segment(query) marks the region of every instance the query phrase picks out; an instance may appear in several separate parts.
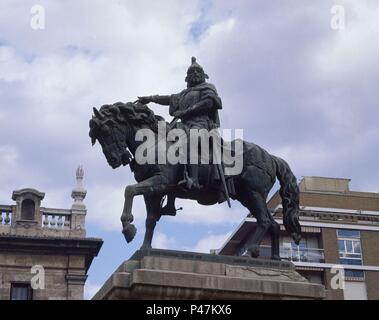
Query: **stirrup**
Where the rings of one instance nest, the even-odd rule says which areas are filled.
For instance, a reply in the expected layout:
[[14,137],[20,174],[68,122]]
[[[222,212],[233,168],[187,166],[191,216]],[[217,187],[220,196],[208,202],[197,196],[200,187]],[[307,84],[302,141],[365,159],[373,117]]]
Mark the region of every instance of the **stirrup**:
[[175,216],[178,210],[179,211],[184,209],[182,207],[180,207],[177,209],[174,207],[168,208],[167,205],[163,207],[162,206],[160,213],[162,215]]

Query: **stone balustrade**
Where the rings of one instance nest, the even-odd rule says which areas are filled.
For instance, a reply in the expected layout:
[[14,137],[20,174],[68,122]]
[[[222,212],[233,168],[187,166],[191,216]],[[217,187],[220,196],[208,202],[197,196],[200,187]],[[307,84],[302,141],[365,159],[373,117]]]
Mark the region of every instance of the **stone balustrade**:
[[3,225],[11,225],[12,219],[12,206],[2,205],[0,205],[0,226]]
[[83,200],[86,194],[86,190],[82,187],[83,171],[81,167],[77,170],[77,186],[73,191],[74,202],[70,209],[47,208],[40,205],[46,194],[32,188],[26,188],[13,191],[12,196],[12,200],[16,202],[12,205],[0,205],[0,235],[7,235],[33,237],[75,238],[86,237],[85,224],[86,208]]
[[33,219],[26,219],[22,217],[20,212],[17,211],[17,205],[0,205],[0,234],[5,235],[39,236],[48,237],[62,237],[66,238],[75,237],[85,237],[85,221],[86,209],[59,209],[53,208],[37,207]]
[[72,216],[71,210],[53,209],[51,209],[41,208],[42,218],[42,228],[45,228],[67,230],[71,229],[71,214]]

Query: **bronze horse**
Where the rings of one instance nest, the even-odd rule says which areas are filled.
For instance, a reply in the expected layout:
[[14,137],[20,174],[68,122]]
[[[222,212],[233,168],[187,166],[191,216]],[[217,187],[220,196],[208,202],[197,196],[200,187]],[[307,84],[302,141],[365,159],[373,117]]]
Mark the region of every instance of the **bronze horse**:
[[[197,200],[200,204],[211,205],[220,202],[220,193],[223,189],[205,185],[201,190],[184,190],[178,187],[178,182],[183,179],[184,164],[138,164],[133,158],[138,147],[143,142],[135,140],[136,132],[140,129],[151,129],[155,135],[155,144],[158,144],[158,121],[165,121],[162,117],[156,116],[151,109],[140,103],[118,103],[111,105],[104,105],[98,110],[94,108],[94,114],[90,122],[90,136],[93,144],[98,140],[109,164],[113,169],[129,164],[138,183],[125,187],[125,199],[123,211],[121,217],[125,239],[129,242],[133,240],[137,229],[133,224],[132,205],[134,196],[143,195],[147,210],[146,229],[142,248],[151,248],[155,225],[162,215],[162,203],[165,196],[174,196],[178,198]],[[243,141],[243,168],[240,174],[228,178],[233,179],[235,194],[230,196],[233,200],[237,200],[250,211],[257,221],[257,226],[247,253],[253,257],[259,257],[259,246],[266,233],[270,233],[272,246],[271,253],[271,259],[280,259],[279,252],[279,238],[280,226],[272,217],[266,205],[266,199],[277,178],[280,183],[280,195],[282,199],[284,225],[286,230],[292,237],[297,244],[301,238],[301,230],[298,217],[299,205],[299,191],[296,179],[285,161],[270,154],[259,146]],[[202,166],[211,167],[211,165],[200,165]]]

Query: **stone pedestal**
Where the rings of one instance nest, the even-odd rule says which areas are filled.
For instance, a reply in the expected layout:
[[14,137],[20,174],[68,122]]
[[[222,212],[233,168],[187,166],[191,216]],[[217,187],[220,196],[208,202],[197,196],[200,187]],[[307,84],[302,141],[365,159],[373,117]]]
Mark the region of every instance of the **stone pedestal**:
[[310,283],[295,271],[294,265],[289,262],[216,255],[155,249],[137,251],[129,260],[125,262],[117,269],[93,298],[95,300],[149,299],[206,299],[218,300],[231,299],[325,299],[325,286]]

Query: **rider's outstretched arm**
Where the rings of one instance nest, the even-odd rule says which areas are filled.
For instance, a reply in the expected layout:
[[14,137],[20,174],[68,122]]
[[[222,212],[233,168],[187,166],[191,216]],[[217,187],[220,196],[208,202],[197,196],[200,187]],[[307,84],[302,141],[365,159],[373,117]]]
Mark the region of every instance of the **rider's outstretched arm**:
[[170,101],[171,97],[170,95],[153,95],[155,96],[150,96],[150,98],[151,102],[156,103],[162,105],[170,105]]

